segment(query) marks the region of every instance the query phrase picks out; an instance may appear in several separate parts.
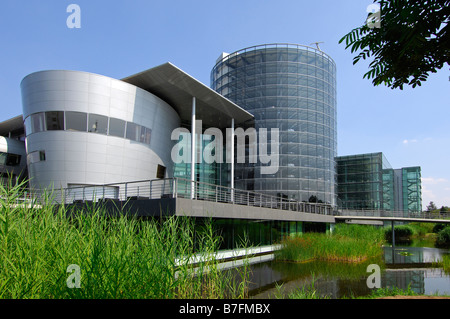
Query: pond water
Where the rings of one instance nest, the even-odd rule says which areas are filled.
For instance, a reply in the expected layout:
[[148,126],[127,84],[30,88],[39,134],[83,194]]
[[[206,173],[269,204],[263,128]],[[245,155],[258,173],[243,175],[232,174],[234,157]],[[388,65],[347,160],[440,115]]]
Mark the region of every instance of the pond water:
[[303,263],[284,262],[272,260],[251,265],[252,271],[250,289],[250,296],[254,298],[274,298],[278,295],[289,293],[304,286],[310,287],[313,282],[315,290],[322,296],[326,296],[330,298],[336,298],[366,296],[370,294],[371,290],[367,285],[367,277],[373,273],[366,270],[369,264],[379,264],[381,271],[381,287],[396,287],[407,290],[409,285],[416,293],[431,295],[435,294],[444,295],[450,295],[450,273],[446,273],[442,268],[437,268],[433,263],[440,261],[444,254],[450,254],[450,249],[443,249],[424,247],[396,246],[395,248],[389,247],[384,247],[384,255],[376,259],[359,264],[322,262],[318,261]]

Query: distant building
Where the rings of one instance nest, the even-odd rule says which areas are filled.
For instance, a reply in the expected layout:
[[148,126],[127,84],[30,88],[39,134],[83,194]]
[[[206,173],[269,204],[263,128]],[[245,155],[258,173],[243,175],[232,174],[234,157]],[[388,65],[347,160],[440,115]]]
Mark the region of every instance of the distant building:
[[4,185],[8,183],[8,177],[12,177],[13,181],[19,181],[28,178],[27,167],[27,156],[25,150],[25,136],[23,124],[23,117],[20,115],[0,123],[0,183]]
[[338,207],[343,209],[362,210],[379,210],[413,212],[417,212],[422,210],[421,193],[421,167],[408,167],[397,169],[393,169],[382,152],[376,153],[362,154],[336,157],[337,169],[337,183]]

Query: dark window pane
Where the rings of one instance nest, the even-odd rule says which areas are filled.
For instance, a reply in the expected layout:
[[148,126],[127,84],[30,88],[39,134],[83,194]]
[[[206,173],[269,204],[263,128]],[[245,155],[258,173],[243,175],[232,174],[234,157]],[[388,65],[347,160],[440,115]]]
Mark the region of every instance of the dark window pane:
[[105,116],[100,115],[96,114],[89,114],[89,119],[88,128],[89,132],[97,133],[102,134],[107,134],[108,124],[108,118]]
[[165,175],[165,173],[166,167],[163,166],[158,164],[157,169],[157,173],[156,177],[160,179],[163,179]]
[[87,132],[87,115],[86,113],[76,112],[71,112],[69,111],[65,113],[66,121],[66,130]]
[[125,126],[126,122],[122,120],[114,118],[110,118],[109,129],[109,135],[123,138],[125,135]]
[[64,112],[62,111],[48,111],[50,112],[45,112],[47,130],[64,130]]
[[12,154],[8,153],[6,159],[6,165],[9,166],[18,166],[20,164],[21,156],[16,154]]
[[128,139],[135,141],[139,141],[140,126],[139,126],[136,124],[131,122],[127,122],[126,137]]

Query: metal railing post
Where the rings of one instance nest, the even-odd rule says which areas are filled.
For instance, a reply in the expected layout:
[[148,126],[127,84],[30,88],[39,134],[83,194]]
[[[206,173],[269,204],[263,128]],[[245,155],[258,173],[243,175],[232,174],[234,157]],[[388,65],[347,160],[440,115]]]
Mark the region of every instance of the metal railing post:
[[177,180],[175,177],[173,180],[173,198],[177,198]]

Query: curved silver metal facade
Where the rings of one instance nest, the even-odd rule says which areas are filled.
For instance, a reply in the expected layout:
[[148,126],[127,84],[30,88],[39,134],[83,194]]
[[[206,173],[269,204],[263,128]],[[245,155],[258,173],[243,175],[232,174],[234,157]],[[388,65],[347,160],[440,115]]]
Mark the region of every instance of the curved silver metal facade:
[[173,163],[171,159],[171,132],[180,125],[180,118],[171,106],[156,96],[135,86],[113,78],[85,72],[58,70],[36,72],[25,77],[21,84],[23,107],[23,116],[25,124],[28,168],[31,186],[35,188],[53,187],[57,188],[74,187],[80,185],[97,185],[157,178],[157,172],[165,177],[172,177]]
[[259,191],[302,201],[317,200],[334,205],[336,204],[335,157],[337,153],[336,92],[336,65],[330,57],[321,51],[310,47],[290,44],[268,44],[248,48],[229,54],[223,54],[211,71],[211,85],[213,89],[251,113],[255,116],[255,128],[279,129],[280,138],[279,157],[279,171],[275,174],[263,175],[260,170],[261,164],[236,164],[236,188]]

